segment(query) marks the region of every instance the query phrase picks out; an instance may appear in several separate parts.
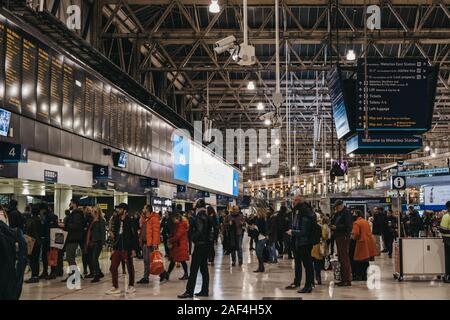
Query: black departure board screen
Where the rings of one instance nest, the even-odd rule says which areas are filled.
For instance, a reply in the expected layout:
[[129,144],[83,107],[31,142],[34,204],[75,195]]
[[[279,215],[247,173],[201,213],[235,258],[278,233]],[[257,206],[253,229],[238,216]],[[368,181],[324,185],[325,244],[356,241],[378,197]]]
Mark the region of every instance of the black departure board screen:
[[40,121],[48,123],[49,122],[50,96],[50,66],[51,62],[49,52],[47,48],[43,47],[38,47],[38,55],[37,84],[36,88],[37,92],[37,107],[36,118]]
[[145,125],[146,129],[146,151],[147,157],[151,158],[152,144],[152,131],[151,127],[152,119],[152,114],[148,111],[146,111],[146,121]]
[[136,124],[136,128],[134,132],[134,139],[136,142],[136,153],[140,156],[142,156],[142,151],[141,146],[142,148],[141,129],[141,109],[136,103],[134,106],[134,112],[136,116],[135,121],[134,121]]
[[125,123],[125,117],[126,109],[125,100],[124,96],[120,95],[119,94],[117,109],[117,132],[116,130],[117,138],[117,144],[119,148],[124,149],[126,148],[125,141],[126,136]]
[[84,77],[84,73],[81,68],[75,66],[73,76],[74,74],[73,99],[73,129],[76,134],[84,135],[84,88],[85,82]]
[[125,98],[124,110],[125,108],[124,117],[124,147],[127,151],[131,152],[131,137],[130,139],[131,133],[131,104],[129,100]]
[[21,84],[22,46],[22,37],[16,32],[10,28],[7,28],[6,35],[5,71],[5,98],[4,107],[10,111],[18,113],[21,113]]
[[73,129],[73,97],[74,75],[74,70],[73,65],[68,59],[64,59],[63,76],[63,93],[62,116],[62,126],[66,129],[72,131]]
[[94,113],[95,101],[94,80],[88,76],[86,76],[85,83],[85,88],[84,95],[85,95],[84,102],[84,124],[85,136],[89,138],[93,138],[94,128],[93,121],[94,123]]
[[110,107],[111,105],[110,112],[110,143],[114,145],[117,145],[117,141],[118,123],[117,124],[118,118],[118,97],[117,92],[113,89],[111,90],[110,99]]
[[102,136],[102,127],[103,107],[102,103],[103,93],[103,83],[97,79],[96,79],[94,83],[95,98],[94,117],[94,139],[99,140],[101,140]]
[[127,133],[127,149],[130,153],[135,151],[134,150],[134,146],[135,138],[133,135],[133,130],[134,124],[133,126],[134,118],[133,105],[131,101],[127,98],[127,108],[126,117],[125,130]]
[[107,84],[103,85],[103,109],[102,130],[102,140],[106,142],[109,142],[110,138],[110,126],[111,104],[111,97],[110,99],[111,87]]
[[63,57],[54,51],[51,56],[51,73],[50,96],[50,119],[52,125],[61,126],[61,121],[62,93],[63,71]]
[[137,126],[137,106],[135,103],[131,102],[131,134],[130,138],[131,151],[129,152],[137,153],[138,150],[137,149],[136,132]]
[[21,94],[22,100],[22,113],[33,118],[37,117],[36,116],[36,105],[37,101],[36,92],[37,60],[37,49],[36,45],[27,39],[23,39],[22,64],[22,79],[21,86],[22,90]]
[[3,21],[0,21],[0,106],[4,107],[3,106],[5,90],[5,65],[4,67],[5,59],[5,51],[4,51],[6,39],[6,29],[5,25]]

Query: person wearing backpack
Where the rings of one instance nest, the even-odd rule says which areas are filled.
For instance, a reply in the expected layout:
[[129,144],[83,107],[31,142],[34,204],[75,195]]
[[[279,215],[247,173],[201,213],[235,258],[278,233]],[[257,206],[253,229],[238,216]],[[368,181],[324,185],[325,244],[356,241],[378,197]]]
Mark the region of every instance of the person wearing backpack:
[[200,198],[195,202],[195,212],[192,226],[192,240],[194,243],[194,249],[192,254],[192,258],[189,277],[185,292],[177,297],[180,298],[193,298],[199,268],[202,275],[202,290],[194,295],[198,297],[205,297],[209,296],[209,281],[208,260],[210,245],[213,240],[210,235],[213,234],[213,227],[209,221],[206,209],[206,204],[204,199]]
[[[299,293],[311,293],[314,280],[314,269],[311,254],[312,246],[317,243],[317,228],[313,228],[317,224],[315,215],[310,205],[306,203],[303,197],[297,196],[294,200],[294,210],[295,214],[292,229],[287,231],[287,235],[292,235],[294,239],[296,260],[295,262],[296,266],[296,279],[293,285],[300,286],[301,278],[301,271],[297,271],[301,268],[301,262],[305,270],[306,276],[305,285],[302,289],[297,291]],[[319,232],[319,240],[320,238],[320,230]]]

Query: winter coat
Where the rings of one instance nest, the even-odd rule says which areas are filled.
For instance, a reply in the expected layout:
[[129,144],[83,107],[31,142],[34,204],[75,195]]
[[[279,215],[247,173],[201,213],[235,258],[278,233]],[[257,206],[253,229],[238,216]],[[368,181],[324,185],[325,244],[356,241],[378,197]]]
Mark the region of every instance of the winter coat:
[[85,222],[86,222],[83,213],[80,209],[75,209],[65,217],[64,224],[64,228],[68,233],[66,243],[80,243],[85,240],[84,234]]
[[[114,219],[112,227],[113,237],[114,240],[113,245],[113,250],[123,250],[131,253],[132,250],[137,250],[138,246],[138,236],[137,231],[128,214],[123,220],[118,216]],[[123,234],[119,235],[121,223],[123,223]]]
[[170,250],[170,257],[171,261],[178,262],[184,262],[189,260],[189,247],[188,234],[189,224],[187,219],[184,218],[180,222],[175,223],[175,229],[174,234],[170,237],[168,241],[172,246]]
[[269,218],[268,223],[268,245],[272,245],[274,243],[278,240],[278,227],[277,223],[278,221],[277,214],[274,214]]
[[296,248],[297,247],[303,246],[311,244],[311,237],[313,225],[316,223],[316,216],[311,207],[305,203],[298,203],[294,208],[295,215],[294,217],[292,234]]
[[384,213],[377,213],[376,215],[375,213],[373,220],[373,224],[372,231],[374,235],[381,235],[384,233],[384,229],[386,221],[386,217]]
[[148,218],[144,216],[142,223],[146,225],[144,226],[143,224],[143,230],[145,230],[145,236],[143,233],[142,235],[146,241],[146,244],[148,247],[153,246],[158,246],[160,242],[160,218],[158,213],[152,212]]
[[226,225],[229,226],[231,221],[233,225],[237,226],[236,227],[235,229],[236,235],[241,236],[243,232],[243,228],[242,228],[244,220],[244,219],[243,215],[239,212],[235,213],[232,213],[227,216],[225,220]]
[[54,214],[50,212],[46,212],[48,213],[44,215],[42,222],[42,238],[44,243],[49,243],[50,241],[50,229],[53,228],[58,228],[58,217]]
[[17,228],[17,227],[23,230],[25,222],[23,217],[21,213],[15,208],[10,210],[6,213],[8,214],[9,226],[11,228]]
[[26,223],[24,233],[35,240],[35,242],[34,246],[40,246],[41,242],[42,232],[41,222],[39,216],[32,216]]
[[311,253],[312,257],[318,260],[322,260],[324,258],[325,250],[325,243],[327,239],[328,241],[329,235],[329,230],[327,225],[323,223],[322,227],[321,242],[313,246]]
[[375,240],[370,230],[370,226],[366,219],[361,218],[363,217],[358,217],[356,221],[353,223],[352,234],[352,238],[356,241],[354,253],[353,260],[358,261],[366,261],[373,257],[378,255]]
[[191,238],[195,245],[209,245],[214,241],[210,237],[213,232],[213,226],[210,224],[208,215],[205,208],[197,208],[195,216],[193,220],[193,225],[189,224],[191,232]]
[[90,239],[88,239],[89,243],[96,242],[105,243],[106,239],[106,223],[104,219],[100,219],[100,220],[93,222],[92,223],[90,227],[90,235]]
[[279,241],[282,241],[284,236],[285,232],[289,230],[290,220],[289,214],[287,212],[283,212],[279,211],[277,214],[277,237]]
[[333,224],[337,227],[334,231],[334,238],[337,239],[341,237],[349,237],[351,233],[353,220],[351,215],[349,211],[345,206],[344,209],[341,211],[335,214],[335,219]]

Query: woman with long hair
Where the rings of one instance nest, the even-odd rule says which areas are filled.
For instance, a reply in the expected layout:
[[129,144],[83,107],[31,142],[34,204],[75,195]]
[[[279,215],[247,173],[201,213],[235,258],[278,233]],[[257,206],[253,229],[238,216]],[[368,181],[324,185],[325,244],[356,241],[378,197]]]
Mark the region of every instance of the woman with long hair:
[[160,276],[160,281],[169,280],[170,273],[172,272],[175,266],[175,263],[180,262],[184,271],[184,275],[178,280],[188,280],[188,267],[186,261],[190,260],[189,259],[189,245],[188,234],[189,224],[188,220],[179,213],[176,213],[172,218],[174,225],[174,232],[172,236],[168,239],[170,262],[168,270],[163,272]]
[[94,206],[92,210],[92,221],[89,226],[87,233],[86,244],[88,251],[88,255],[90,263],[89,269],[92,273],[86,277],[89,278],[93,278],[91,282],[94,283],[99,282],[102,277],[104,276],[100,268],[99,261],[99,257],[101,253],[106,240],[106,221],[105,221],[102,209],[98,206]]
[[266,244],[267,236],[267,228],[266,217],[267,213],[265,208],[258,208],[257,212],[257,216],[254,224],[250,226],[251,229],[256,231],[255,233],[257,237],[256,248],[256,253],[258,260],[258,269],[253,272],[265,272],[264,263],[264,248]]

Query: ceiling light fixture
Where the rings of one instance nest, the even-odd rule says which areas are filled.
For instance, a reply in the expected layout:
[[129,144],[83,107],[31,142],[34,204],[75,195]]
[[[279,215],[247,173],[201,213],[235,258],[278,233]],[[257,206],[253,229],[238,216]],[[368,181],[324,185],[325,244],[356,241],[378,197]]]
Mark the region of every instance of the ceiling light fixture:
[[279,145],[280,143],[280,141],[277,137],[274,142],[276,144],[274,145]]
[[247,89],[250,90],[255,90],[255,85],[253,81],[249,81],[247,85]]
[[427,152],[429,152],[431,150],[430,146],[426,146],[424,150]]
[[269,154],[268,152],[266,155],[267,158],[270,158],[271,156],[270,152]]
[[354,50],[351,49],[347,51],[346,57],[347,61],[353,61],[357,58],[356,57]]
[[330,155],[327,151],[325,154],[325,158],[329,158],[330,156]]
[[371,162],[370,165],[370,167],[374,167],[375,166],[374,162]]
[[253,165],[252,163],[249,163],[249,164],[250,169]]
[[314,165],[313,161],[312,163],[311,161],[309,164],[310,167],[313,167]]
[[214,13],[219,13],[220,11],[220,7],[218,3],[218,0],[211,0],[211,4],[209,6],[209,12]]
[[350,158],[354,158],[356,156],[352,153],[348,156],[350,156]]
[[264,122],[265,125],[270,125],[271,124],[271,120],[269,119],[265,119]]
[[257,110],[264,110],[264,104],[262,102],[258,102],[257,106]]
[[283,175],[280,175],[280,179],[283,179]]
[[296,171],[296,166],[293,166],[292,169],[292,171]]

